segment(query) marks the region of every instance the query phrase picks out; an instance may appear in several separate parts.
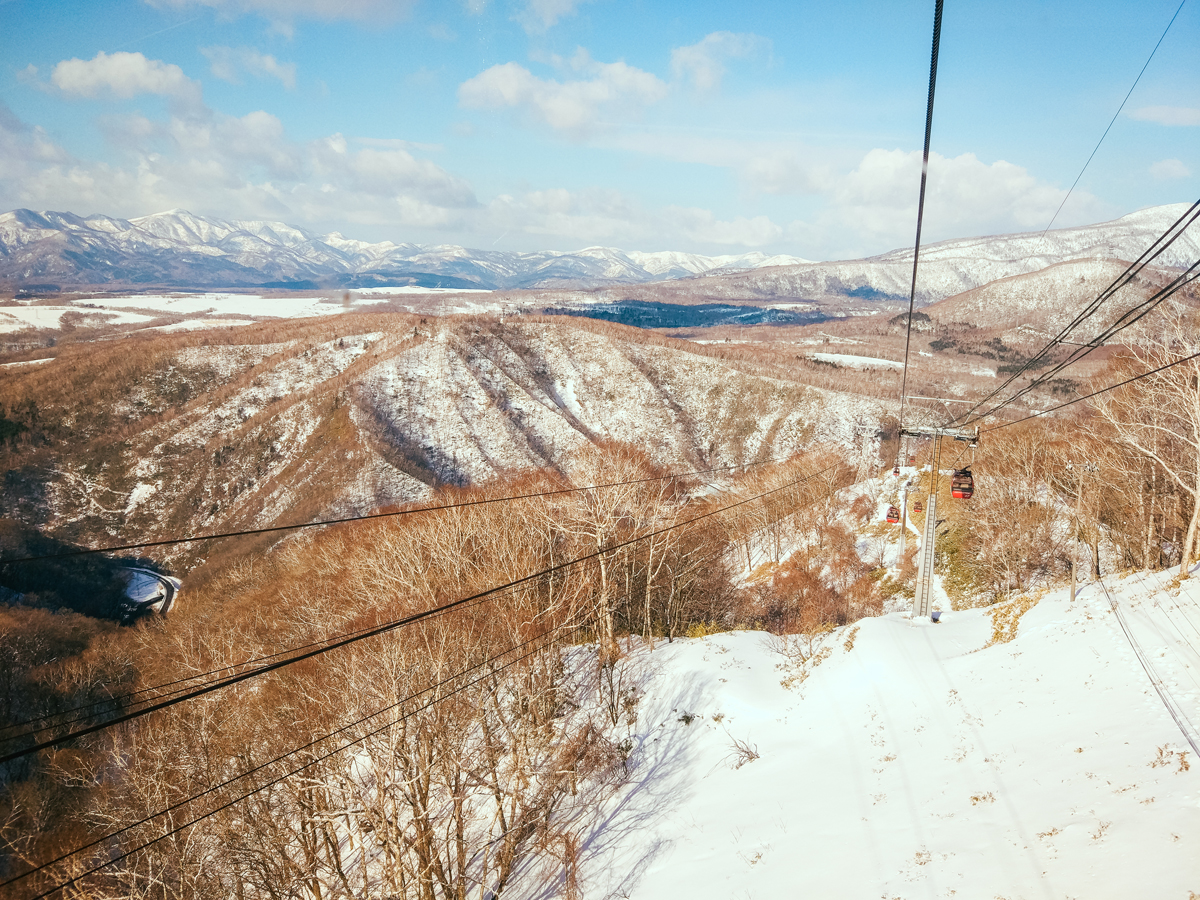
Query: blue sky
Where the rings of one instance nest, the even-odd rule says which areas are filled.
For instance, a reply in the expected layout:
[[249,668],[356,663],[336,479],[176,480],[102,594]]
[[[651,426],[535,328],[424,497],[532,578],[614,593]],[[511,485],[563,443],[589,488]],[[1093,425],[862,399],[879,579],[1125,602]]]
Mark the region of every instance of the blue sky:
[[[574,249],[592,245],[737,254],[752,249],[822,260],[880,253],[913,241],[933,2],[688,4],[607,0],[127,0],[0,0],[0,209],[23,207],[131,217],[178,207],[217,217],[271,219],[360,239],[442,243],[509,250]],[[1179,1],[1007,3],[947,1],[944,20],[926,224],[927,240],[1045,228],[1177,7]],[[1195,200],[1200,189],[1200,0],[1189,0],[1055,225],[1103,221],[1151,205]]]

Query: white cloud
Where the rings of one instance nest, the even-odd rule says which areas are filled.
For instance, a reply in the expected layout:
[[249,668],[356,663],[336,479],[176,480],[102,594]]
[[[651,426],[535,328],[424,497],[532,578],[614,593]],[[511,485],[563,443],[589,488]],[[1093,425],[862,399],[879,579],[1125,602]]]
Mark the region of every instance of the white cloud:
[[272,55],[262,54],[252,48],[245,47],[210,46],[201,49],[201,53],[209,60],[212,73],[215,77],[235,84],[239,83],[242,71],[257,77],[270,77],[278,79],[286,88],[293,89],[295,85],[296,65],[292,63],[281,63]]
[[1172,158],[1159,161],[1150,166],[1149,171],[1154,178],[1164,180],[1186,178],[1190,176],[1191,172],[1183,162],[1177,159]]
[[529,33],[542,33],[555,25],[560,20],[574,13],[575,9],[587,0],[527,0],[524,9],[515,17]]
[[491,110],[507,108],[516,109],[558,131],[580,138],[596,130],[602,113],[607,112],[623,116],[634,110],[651,105],[663,99],[668,91],[667,85],[654,75],[621,62],[611,63],[594,63],[583,54],[584,60],[577,56],[573,66],[586,68],[593,77],[565,82],[539,78],[524,67],[514,62],[493,66],[459,86],[458,94],[461,105],[468,108]]
[[778,195],[808,195],[826,193],[836,185],[832,163],[835,153],[803,145],[796,141],[764,140],[717,136],[703,132],[656,130],[652,128],[645,130],[625,129],[604,137],[602,144],[607,147],[684,163],[729,169],[750,193]]
[[416,142],[402,139],[384,138],[357,137],[352,140],[364,146],[388,149],[415,150],[426,152],[434,152],[443,150],[444,146],[440,144],[421,142]]
[[718,88],[726,70],[725,61],[729,59],[749,57],[769,50],[772,43],[766,38],[753,34],[722,31],[711,33],[695,44],[673,49],[671,53],[671,72],[676,79],[690,81],[693,87],[700,92],[709,92]]
[[518,233],[536,236],[541,246],[553,245],[557,247],[597,244],[633,249],[657,249],[701,246],[706,250],[716,250],[758,247],[778,241],[783,235],[783,229],[764,216],[720,219],[709,209],[671,206],[660,209],[646,209],[636,198],[612,189],[593,188],[575,192],[562,189],[532,191],[519,195],[502,195],[494,199],[476,225],[486,233]]
[[319,227],[369,225],[432,230],[463,226],[480,208],[468,183],[431,162],[398,148],[351,148],[340,134],[309,142],[291,142],[278,118],[261,110],[237,118],[207,111],[156,122],[137,115],[110,119],[108,132],[122,137],[115,147],[126,156],[119,166],[74,159],[38,129],[30,129],[0,106],[0,207],[70,210],[84,214],[99,212],[128,217],[180,206],[199,213],[236,218],[275,218]]
[[15,74],[16,79],[20,82],[24,84],[39,88],[45,87],[38,79],[39,69],[32,63],[27,65],[24,69],[18,70]]
[[[1067,192],[1034,178],[1025,168],[1000,160],[987,165],[970,152],[951,159],[931,153],[925,211],[925,240],[938,240],[959,236],[993,234],[1041,228],[1049,222]],[[863,238],[895,247],[911,240],[915,227],[921,163],[921,152],[875,149],[867,153],[856,168],[840,181],[831,194],[831,215]],[[1103,212],[1096,197],[1077,190],[1067,211],[1069,218],[1094,222]]]
[[576,244],[609,244],[623,240],[635,239],[648,230],[649,214],[632,199],[618,191],[594,188],[576,192],[560,189],[535,190],[518,195],[500,195],[489,204],[485,220],[495,233],[512,232],[539,236],[543,245],[548,237],[555,243],[566,241]]
[[51,75],[51,82],[66,94],[85,97],[111,96],[119,98],[128,98],[141,94],[156,94],[198,104],[200,96],[199,85],[186,76],[179,66],[156,60],[149,60],[139,52],[118,51],[110,55],[100,50],[93,59],[87,61],[75,58],[58,62]]
[[739,166],[739,173],[743,181],[751,190],[773,195],[796,194],[816,194],[828,191],[835,182],[829,166],[816,163],[797,152],[784,149],[770,150],[752,155]]
[[1147,121],[1168,126],[1200,126],[1200,108],[1177,107],[1171,106],[1150,106],[1137,109],[1129,113],[1130,117],[1136,120]]
[[756,248],[773,244],[783,236],[783,229],[765,216],[747,217],[737,216],[731,220],[721,221],[708,209],[672,207],[666,211],[667,218],[675,224],[676,230],[688,240],[701,243]]

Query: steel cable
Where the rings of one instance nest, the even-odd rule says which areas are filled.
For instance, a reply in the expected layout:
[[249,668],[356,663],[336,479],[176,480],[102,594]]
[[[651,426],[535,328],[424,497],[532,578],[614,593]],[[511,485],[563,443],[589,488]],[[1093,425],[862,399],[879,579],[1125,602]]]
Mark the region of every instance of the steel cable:
[[[140,689],[124,695],[116,695],[104,699],[35,717],[23,721],[1,725],[0,729],[10,729],[27,726],[56,717],[91,709],[113,703],[127,702],[141,694],[158,691],[221,674],[226,671],[276,659],[285,655],[321,646],[340,637],[349,637],[361,634],[375,626],[369,626],[356,631],[326,637],[308,644],[289,648],[264,656],[225,665],[207,672]],[[773,463],[786,463],[788,460],[765,460],[760,462],[653,478],[582,487],[574,490],[581,491],[596,490],[604,488],[627,486],[674,477],[707,474],[732,468],[751,468]],[[17,738],[84,720],[91,716],[83,715],[64,722],[59,722],[20,734],[0,737],[0,743]],[[188,688],[179,688],[165,694],[159,694],[149,699],[161,700],[186,692]],[[476,504],[467,503],[417,510],[417,512],[460,508]],[[524,499],[552,494],[532,494],[510,499]]]
[[[987,402],[1001,393],[1011,384],[1034,365],[1056,346],[1062,343],[1069,333],[1097,312],[1102,304],[1136,277],[1146,266],[1169,248],[1200,215],[1200,200],[1196,200],[1167,230],[1163,232],[1139,258],[1128,266],[1113,282],[1091,301],[1054,337],[1040,350],[999,385],[978,401],[967,411],[949,421],[948,425],[953,425],[967,420],[971,422],[978,420],[982,416],[975,416],[976,411]],[[986,414],[994,413],[995,408]]]
[[[935,7],[927,104],[915,241],[908,317],[906,331],[904,360],[903,364],[899,423],[901,434],[903,433],[907,393],[907,378],[910,356],[911,334],[915,302],[915,296],[926,190],[938,60],[943,7],[943,0],[936,0]],[[903,448],[899,447],[898,452],[902,454]]]
[[777,493],[817,477],[836,468],[836,464],[766,492],[700,514],[690,519],[600,549],[576,558],[440,606],[368,628],[359,633],[347,636],[283,660],[279,660],[201,687],[122,715],[36,743],[20,750],[0,755],[0,765],[61,744],[149,714],[311,658],[317,657],[331,651],[491,597],[515,587],[528,584],[540,578],[604,556],[642,541],[650,539]]

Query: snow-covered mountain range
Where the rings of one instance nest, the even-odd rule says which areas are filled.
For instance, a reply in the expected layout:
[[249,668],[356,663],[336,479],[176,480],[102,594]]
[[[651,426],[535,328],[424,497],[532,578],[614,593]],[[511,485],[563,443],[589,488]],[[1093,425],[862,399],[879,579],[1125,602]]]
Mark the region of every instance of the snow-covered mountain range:
[[[129,220],[20,209],[0,216],[0,284],[11,288],[87,286],[195,288],[355,288],[408,285],[467,289],[584,288],[705,277],[699,292],[710,298],[758,300],[907,299],[912,271],[912,250],[902,249],[862,260],[814,262],[791,256],[769,256],[761,252],[711,257],[677,251],[642,252],[596,247],[573,252],[544,251],[524,253],[390,242],[368,243],[333,233],[322,236],[284,223],[212,219],[177,210]],[[1135,259],[1188,208],[1177,204],[1142,210],[1110,222],[1049,232],[957,239],[929,245],[923,249],[916,297],[927,304],[1002,278],[1041,270],[1063,261],[1083,259]],[[1162,266],[1186,267],[1200,255],[1200,232],[1193,226],[1158,261]]]
[[[932,303],[1001,279],[1031,273],[1068,260],[1136,260],[1189,208],[1183,203],[1145,209],[1105,223],[1058,230],[950,240],[922,246],[916,294],[918,304]],[[912,248],[907,248],[860,260],[823,262],[745,272],[724,278],[720,292],[709,291],[708,296],[716,298],[758,298],[793,297],[820,302],[843,298],[907,300],[912,280]],[[1200,225],[1193,225],[1154,262],[1158,266],[1184,269],[1200,257]]]
[[19,209],[0,216],[0,282],[16,287],[40,284],[71,285],[149,285],[186,288],[217,287],[295,287],[303,289],[405,285],[475,289],[505,289],[559,285],[585,286],[673,279],[718,271],[732,272],[764,266],[797,265],[808,261],[792,256],[768,256],[762,252],[712,257],[673,251],[646,253],[594,247],[572,252],[520,253],[389,242],[371,243],[349,239],[337,233],[319,235],[279,222],[219,220],[177,210],[129,220]]

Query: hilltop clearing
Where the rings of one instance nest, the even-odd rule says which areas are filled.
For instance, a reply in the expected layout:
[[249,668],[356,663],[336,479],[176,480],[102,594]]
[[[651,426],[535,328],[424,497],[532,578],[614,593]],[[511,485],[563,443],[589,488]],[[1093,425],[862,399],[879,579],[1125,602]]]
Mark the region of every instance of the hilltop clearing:
[[[1050,593],[1025,612],[1031,597],[987,609],[947,612],[937,626],[895,614],[863,621],[815,638],[738,631],[632,651],[626,681],[636,685],[636,715],[613,736],[632,744],[629,781],[578,835],[580,896],[728,898],[808,895],[822,897],[1186,897],[1200,886],[1200,765],[1126,640],[1100,584],[1089,584],[1073,604],[1063,590]],[[1200,721],[1200,658],[1193,646],[1200,626],[1200,584],[1137,574],[1106,581],[1166,692],[1189,714],[1193,736]]]

